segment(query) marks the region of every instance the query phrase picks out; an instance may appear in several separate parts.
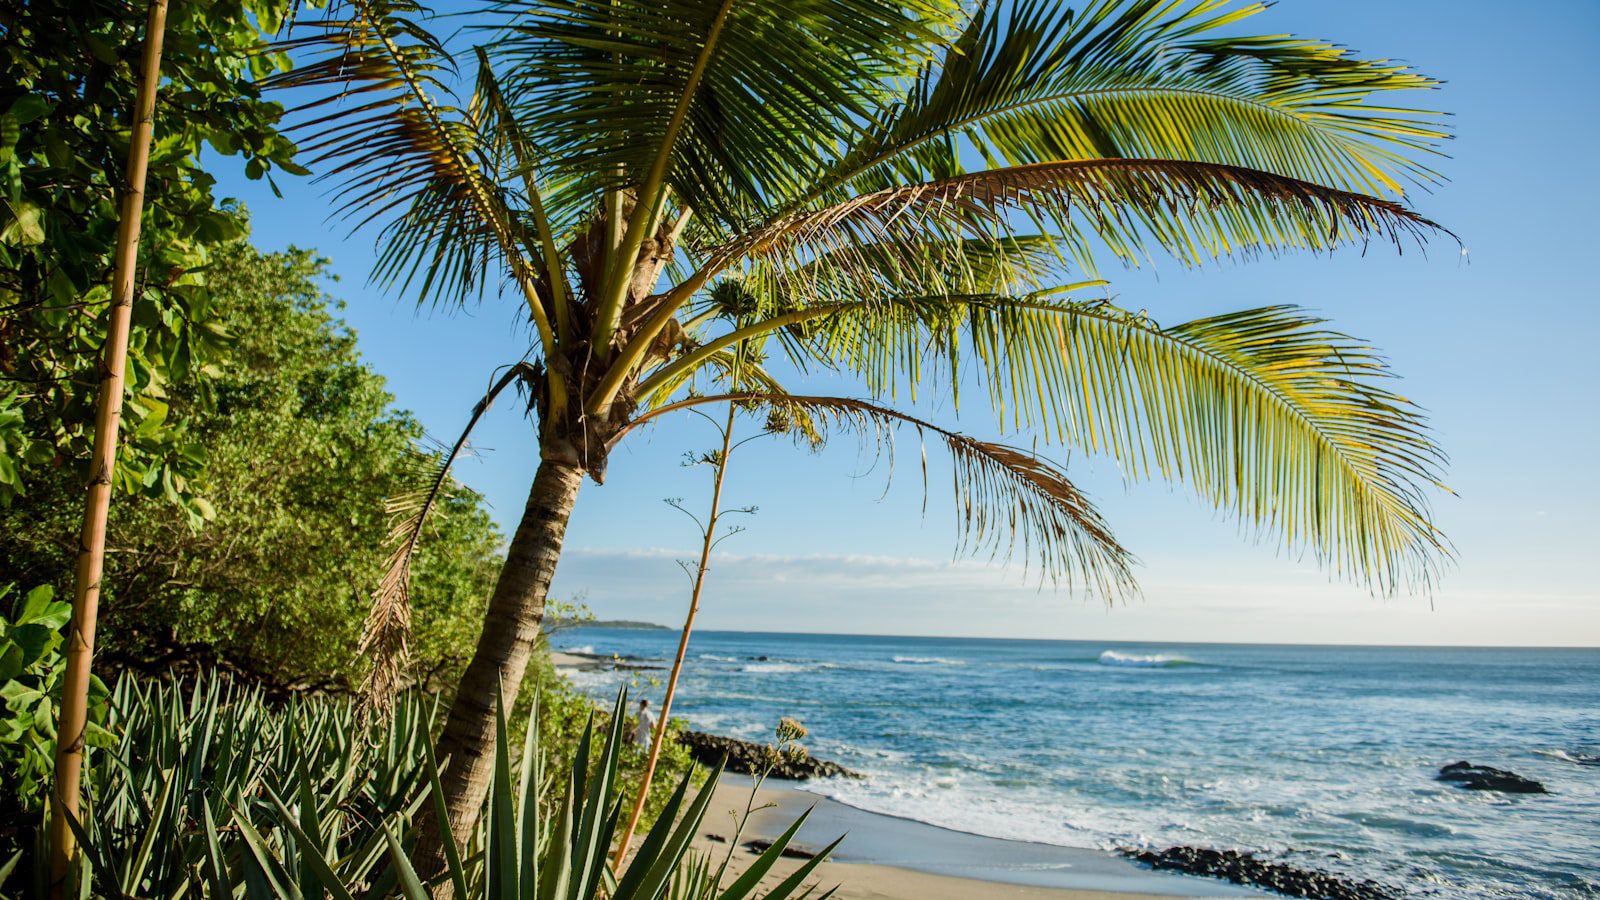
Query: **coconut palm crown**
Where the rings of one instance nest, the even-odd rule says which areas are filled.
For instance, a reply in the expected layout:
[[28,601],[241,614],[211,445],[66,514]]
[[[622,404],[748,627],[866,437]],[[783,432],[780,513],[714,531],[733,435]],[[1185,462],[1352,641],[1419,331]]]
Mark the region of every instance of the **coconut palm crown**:
[[[302,20],[288,42],[298,65],[274,78],[342,215],[378,233],[377,282],[434,304],[455,305],[509,293],[526,306],[535,348],[519,376],[533,392],[541,464],[442,739],[451,818],[469,828],[491,777],[495,685],[515,699],[583,475],[602,482],[609,451],[639,423],[680,408],[723,401],[763,407],[797,427],[906,425],[942,439],[954,458],[964,532],[975,547],[1017,548],[1059,581],[1112,599],[1134,591],[1129,555],[1060,466],[1016,448],[956,435],[891,408],[894,399],[976,385],[1004,428],[1114,459],[1134,477],[1177,478],[1245,524],[1381,593],[1427,586],[1449,553],[1426,507],[1443,463],[1416,406],[1392,392],[1384,362],[1369,348],[1291,306],[1257,309],[1169,326],[1080,293],[1106,264],[1169,256],[1183,263],[1375,242],[1411,246],[1441,229],[1403,205],[1404,189],[1437,179],[1427,166],[1444,134],[1438,115],[1392,99],[1437,83],[1389,60],[1366,60],[1325,41],[1250,34],[1244,24],[1265,6],[1210,0],[1004,0],[508,0],[472,12],[460,34],[480,45],[453,56],[410,0],[345,0],[319,21]],[[845,372],[865,398],[789,395],[765,366],[735,364],[754,347],[779,350],[794,368]],[[403,618],[405,552],[374,609],[373,647],[402,640],[384,629]],[[695,392],[709,379],[725,386],[709,397]]]

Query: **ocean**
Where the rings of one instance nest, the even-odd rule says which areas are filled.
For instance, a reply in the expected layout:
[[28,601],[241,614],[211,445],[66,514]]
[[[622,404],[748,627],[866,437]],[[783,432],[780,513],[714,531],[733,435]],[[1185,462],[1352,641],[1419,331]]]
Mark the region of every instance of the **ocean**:
[[[1083,848],[1195,846],[1249,850],[1305,867],[1375,880],[1412,895],[1434,897],[1600,898],[1600,650],[1275,646],[921,638],[706,631],[694,635],[674,711],[695,729],[765,741],[781,716],[794,716],[810,728],[809,749],[869,776],[799,785],[854,807],[991,837]],[[669,666],[677,632],[586,627],[555,634],[555,649],[619,655],[642,664]],[[1434,779],[1439,767],[1459,759],[1510,770],[1545,783],[1549,795],[1515,795],[1465,790]],[[572,676],[586,690],[602,698],[628,682],[659,703],[665,671],[598,671]]]

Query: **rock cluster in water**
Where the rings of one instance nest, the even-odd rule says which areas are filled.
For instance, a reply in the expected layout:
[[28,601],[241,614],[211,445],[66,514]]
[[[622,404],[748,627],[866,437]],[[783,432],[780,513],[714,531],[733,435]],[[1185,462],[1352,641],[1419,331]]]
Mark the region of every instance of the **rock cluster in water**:
[[[694,759],[704,765],[713,765],[726,754],[726,771],[750,774],[760,771],[765,764],[767,752],[763,745],[696,731],[685,731],[680,734],[680,742],[688,747]],[[834,762],[808,757],[802,760],[786,760],[771,771],[773,777],[795,780],[829,777],[843,777],[858,778],[862,776]]]
[[1271,889],[1287,896],[1336,900],[1392,900],[1398,895],[1374,881],[1355,881],[1324,873],[1305,870],[1284,864],[1266,861],[1246,852],[1188,847],[1173,847],[1162,851],[1123,849],[1123,854],[1154,868],[1219,878],[1243,885]]
[[1549,793],[1541,783],[1506,770],[1485,766],[1478,766],[1466,761],[1460,761],[1442,767],[1436,777],[1440,780],[1454,783],[1466,789],[1495,791],[1510,793]]

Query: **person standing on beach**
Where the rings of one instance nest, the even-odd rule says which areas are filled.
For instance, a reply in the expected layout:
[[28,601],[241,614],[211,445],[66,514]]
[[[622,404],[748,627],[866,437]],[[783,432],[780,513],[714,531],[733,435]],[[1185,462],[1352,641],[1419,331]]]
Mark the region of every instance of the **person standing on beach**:
[[649,711],[649,699],[640,699],[636,716],[637,723],[631,735],[632,743],[641,746],[648,746],[651,740],[655,723]]

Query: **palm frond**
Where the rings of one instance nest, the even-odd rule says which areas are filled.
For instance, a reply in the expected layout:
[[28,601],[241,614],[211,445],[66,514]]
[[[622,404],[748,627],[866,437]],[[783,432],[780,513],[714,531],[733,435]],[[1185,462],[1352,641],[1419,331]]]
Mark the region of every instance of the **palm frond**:
[[[288,93],[294,103],[288,111],[290,129],[319,179],[335,184],[331,197],[337,212],[357,229],[376,223],[381,229],[374,279],[435,303],[460,303],[481,293],[505,272],[528,293],[538,271],[524,257],[539,258],[538,248],[523,240],[518,224],[519,214],[495,173],[503,140],[474,126],[484,110],[461,109],[449,84],[456,74],[455,60],[425,26],[426,11],[412,0],[345,0],[323,18],[297,21],[297,30],[311,33],[285,40],[280,46],[296,55],[296,68],[265,80],[266,89]],[[529,295],[534,317],[540,319],[544,309]]]
[[[976,439],[867,400],[782,393],[741,392],[685,399],[637,417],[624,431],[669,412],[704,404],[727,402],[764,405],[792,421],[803,418],[817,433],[802,435],[807,442],[825,440],[830,427],[858,432],[892,453],[891,433],[902,425],[939,441],[950,454],[960,552],[974,554],[989,550],[990,558],[1008,561],[1020,553],[1027,565],[1038,564],[1043,576],[1065,589],[1080,588],[1109,602],[1130,597],[1138,592],[1131,569],[1135,559],[1117,541],[1098,511],[1058,466],[1041,457],[1007,445]],[[928,475],[925,450],[922,469],[925,489]]]
[[913,72],[960,14],[954,0],[810,0],[781,4],[735,0],[516,0],[496,5],[494,54],[500,71],[516,74],[506,81],[527,133],[538,137],[552,171],[572,177],[568,189],[581,198],[647,184],[665,149],[663,180],[677,201],[695,209],[701,227],[717,231],[719,222],[748,222],[766,194],[794,195],[834,147],[850,141],[870,111],[880,105],[894,78]]
[[747,264],[743,279],[771,314],[876,296],[981,293],[1020,294],[1059,284],[1069,267],[1055,239],[1047,235],[1023,234],[984,238],[961,237],[951,240],[937,240],[934,234],[923,242],[850,244],[796,266],[783,265],[781,260],[759,257]]
[[1329,42],[1281,36],[1219,35],[1265,9],[1266,4],[1211,0],[1175,4],[1169,0],[1109,0],[1069,6],[1049,0],[982,3],[946,52],[928,61],[899,102],[805,195],[808,202],[841,191],[860,193],[958,174],[963,153],[1013,165],[1062,160],[1154,158],[1236,165],[1366,194],[1402,193],[1402,181],[1427,182],[1437,178],[1422,162],[1446,135],[1435,112],[1397,105],[1391,94],[1433,88],[1439,83],[1390,60],[1364,60]]
[[1010,429],[1039,429],[1046,438],[1117,459],[1129,476],[1175,478],[1188,482],[1200,497],[1293,551],[1308,550],[1337,573],[1358,580],[1385,594],[1429,584],[1451,555],[1448,543],[1431,522],[1427,493],[1442,486],[1443,455],[1432,442],[1421,410],[1387,386],[1392,377],[1380,355],[1358,340],[1325,329],[1324,321],[1288,305],[1255,309],[1167,327],[1104,303],[989,296],[855,304],[814,320],[806,344],[817,360],[833,360],[864,377],[874,396],[893,396],[920,383],[945,383],[956,401],[966,373],[974,369],[990,403]]
[[869,193],[816,211],[797,214],[752,233],[713,254],[705,269],[717,269],[746,256],[777,256],[797,267],[819,255],[846,252],[851,246],[912,247],[964,237],[992,240],[1010,234],[1012,212],[1025,211],[1051,218],[1078,262],[1091,271],[1099,244],[1126,260],[1139,261],[1155,246],[1192,265],[1229,254],[1250,254],[1288,249],[1327,250],[1348,243],[1420,241],[1440,226],[1396,203],[1236,166],[1164,160],[1121,159],[1040,163],[999,169]]
[[501,392],[513,383],[536,375],[529,363],[519,363],[507,369],[476,404],[461,434],[443,457],[419,453],[412,480],[416,487],[385,500],[390,526],[385,540],[391,550],[382,576],[372,598],[356,653],[369,659],[370,670],[363,686],[360,710],[363,718],[388,710],[400,688],[408,653],[411,625],[410,591],[412,566],[421,544],[429,516],[451,487],[450,470],[465,449],[473,429]]

